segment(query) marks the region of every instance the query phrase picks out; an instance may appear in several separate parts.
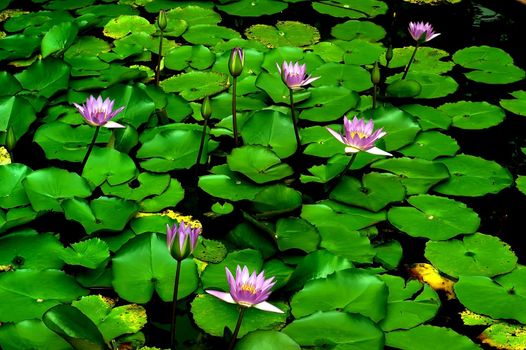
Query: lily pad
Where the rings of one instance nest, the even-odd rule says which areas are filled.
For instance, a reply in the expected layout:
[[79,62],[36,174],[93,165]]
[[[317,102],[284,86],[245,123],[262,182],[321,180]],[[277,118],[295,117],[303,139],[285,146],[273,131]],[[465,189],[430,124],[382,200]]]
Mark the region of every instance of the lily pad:
[[414,104],[401,106],[400,108],[418,119],[419,124],[424,131],[431,129],[448,129],[452,122],[450,117],[446,113],[432,107],[416,104]]
[[101,264],[108,259],[110,255],[108,245],[103,241],[98,238],[93,238],[72,244],[71,247],[66,248],[61,255],[64,262],[70,265],[78,265],[93,269],[97,268]]
[[331,29],[331,35],[336,38],[344,40],[363,39],[372,41],[376,41],[380,40],[384,38],[386,34],[385,30],[380,26],[372,22],[367,21],[350,20],[336,25]]
[[320,239],[318,232],[315,227],[304,220],[299,218],[280,218],[276,224],[276,241],[281,252],[290,249],[299,249],[308,253],[316,250]]
[[14,163],[0,166],[0,177],[2,181],[0,185],[0,207],[7,209],[29,204],[29,200],[21,182],[33,171],[24,164]]
[[[410,68],[410,72],[421,72],[438,74],[442,74],[448,72],[453,69],[454,63],[450,61],[445,61],[442,59],[449,57],[449,53],[443,50],[438,49],[426,46],[423,46],[418,48],[418,49],[413,62]],[[398,48],[393,48],[393,57],[389,64],[389,68],[402,68],[407,65],[414,51],[413,45],[408,47]],[[386,64],[385,55],[381,58],[381,62],[384,66]]]
[[194,101],[217,93],[227,88],[226,78],[224,75],[212,72],[192,71],[192,72],[181,74],[167,79],[161,82],[160,85],[165,92],[179,92],[183,98],[184,98],[188,101]]
[[258,17],[264,15],[269,15],[281,12],[287,8],[288,4],[280,1],[272,0],[255,0],[251,1],[239,1],[217,6],[219,10],[223,11],[231,15],[237,16],[252,17]]
[[429,195],[420,195],[409,197],[408,203],[414,207],[394,207],[389,210],[388,215],[388,221],[397,228],[413,237],[423,237],[435,240],[446,240],[461,234],[465,234],[474,233],[478,228],[480,224],[480,219],[476,213],[464,204],[447,198]]
[[440,242],[430,241],[426,243],[425,257],[438,269],[442,272],[450,276],[456,277],[463,276],[485,276],[490,277],[502,274],[507,273],[514,269],[517,263],[517,258],[511,250],[510,246],[497,237],[478,233],[465,236],[462,241],[457,239]]
[[183,33],[183,38],[190,43],[198,45],[200,44],[203,45],[212,46],[228,40],[236,38],[240,38],[240,34],[236,31],[230,28],[222,26],[206,24],[197,24],[189,27],[187,31]]
[[312,6],[317,12],[335,17],[346,17],[355,19],[366,18],[371,18],[386,13],[388,8],[387,4],[385,2],[377,0],[366,0],[358,2],[351,0],[336,0],[329,2],[313,2]]
[[[417,81],[421,87],[421,92],[415,97],[417,98],[430,99],[444,97],[453,93],[458,89],[458,83],[453,78],[424,71],[418,72],[410,70],[407,75],[407,79]],[[386,83],[390,84],[397,80],[401,80],[402,73],[390,76],[386,79]]]
[[[306,46],[314,44],[320,40],[320,35],[318,30],[310,25],[294,21],[279,21],[275,27],[264,24],[257,24],[250,27],[244,32],[248,39],[259,41],[268,47],[281,47],[285,46],[298,47]],[[259,1],[272,1],[270,0],[256,0]]]
[[348,111],[355,107],[359,101],[359,97],[357,93],[344,87],[328,86],[322,86],[314,88],[310,88],[309,91],[311,94],[309,99],[298,104],[298,107],[302,108],[299,118],[311,121],[320,122],[333,121],[339,119]]
[[459,334],[451,329],[429,325],[420,325],[420,326],[407,330],[392,331],[386,334],[386,345],[396,348],[402,348],[408,350],[418,350],[422,348],[422,344],[426,344],[426,349],[433,350],[440,350],[446,348],[450,350],[476,350],[481,348],[474,343],[467,337]]
[[321,77],[311,84],[316,87],[327,86],[339,86],[344,87],[350,90],[358,91],[358,92],[366,90],[372,87],[372,84],[369,72],[360,66],[356,66],[336,63],[325,63],[312,72],[312,76],[317,76]]
[[427,131],[418,134],[413,144],[407,146],[398,151],[404,155],[404,156],[413,157],[432,161],[436,158],[442,156],[454,156],[460,148],[456,140],[449,136],[437,131]]
[[15,75],[15,76],[24,89],[34,92],[39,96],[49,98],[59,91],[67,88],[70,74],[70,67],[65,63],[57,59],[49,58],[45,58],[47,59],[35,61],[32,65],[22,72]]
[[447,167],[451,176],[448,180],[434,187],[434,191],[442,194],[462,196],[481,196],[490,193],[498,193],[503,189],[508,187],[513,184],[513,179],[509,171],[495,162],[469,155],[461,154],[454,157],[448,158],[440,158],[436,160]]
[[130,180],[136,176],[137,170],[133,160],[126,154],[110,148],[94,148],[91,153],[81,175],[97,187],[106,181],[111,185],[118,185]]
[[244,199],[253,200],[257,193],[261,192],[261,187],[247,181],[241,176],[230,170],[226,165],[213,167],[212,171],[213,175],[206,175],[199,178],[198,186],[206,192],[215,197],[221,198],[234,201],[238,201]]
[[510,93],[515,99],[501,99],[500,104],[503,108],[517,115],[526,116],[526,91],[522,90],[518,90]]
[[282,163],[280,159],[275,153],[264,147],[260,146],[244,146],[239,148],[234,149],[231,154],[227,157],[227,161],[228,165],[231,170],[240,172],[252,180],[259,184],[281,179],[293,174],[293,170],[289,165]]
[[273,350],[278,348],[282,350],[301,350],[300,346],[289,337],[285,334],[280,332],[271,330],[272,331],[255,331],[250,333],[243,337],[236,345],[236,350]]
[[505,119],[505,113],[501,108],[486,102],[478,102],[461,101],[453,103],[447,103],[437,108],[448,114],[452,119],[452,126],[464,129],[475,130],[488,128],[499,124]]

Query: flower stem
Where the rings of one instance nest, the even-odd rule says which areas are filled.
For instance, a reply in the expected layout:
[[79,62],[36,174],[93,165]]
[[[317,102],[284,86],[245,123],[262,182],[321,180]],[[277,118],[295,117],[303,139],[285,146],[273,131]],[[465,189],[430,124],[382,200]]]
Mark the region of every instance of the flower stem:
[[417,50],[420,44],[416,43],[415,48],[409,61],[406,67],[405,68],[404,73],[401,79],[404,80],[406,77],[410,67],[413,62],[416,55]]
[[376,109],[377,102],[378,86],[377,84],[374,84],[373,89],[372,104],[372,108],[373,110]]
[[346,166],[343,170],[337,177],[332,180],[332,184],[331,185],[327,187],[327,192],[331,192],[334,188],[339,182],[340,179],[345,175],[352,165],[357,156],[358,152],[354,153],[353,153],[349,161]]
[[160,85],[159,84],[160,76],[161,63],[162,57],[162,53],[163,39],[164,33],[162,29],[161,31],[159,47],[158,56],[158,61],[156,66],[155,79],[156,86]]
[[177,265],[175,278],[173,295],[172,318],[170,331],[171,335],[171,350],[175,350],[176,348],[176,307],[178,291],[178,287],[179,283],[181,266],[181,261],[177,259]]
[[200,144],[196,161],[196,179],[199,173],[200,162],[204,146],[205,139],[207,132],[207,130],[208,118],[205,118],[204,121]]
[[100,130],[100,126],[96,126],[96,128],[94,134],[94,135],[88,149],[83,160],[81,164],[81,172],[82,170],[86,164],[90,154],[93,148]]
[[238,319],[231,341],[229,345],[228,350],[232,350],[233,349],[239,332],[244,314],[246,308],[245,307],[241,307]]
[[233,77],[232,94],[232,106],[233,126],[234,141],[236,148],[238,145],[238,139],[237,120],[237,111],[236,106],[237,98],[236,93],[237,95],[237,77]]
[[295,112],[293,96],[293,90],[289,88],[290,102],[291,113],[294,129],[297,146],[297,152],[300,151],[301,147],[300,135],[299,134],[298,123],[297,118]]

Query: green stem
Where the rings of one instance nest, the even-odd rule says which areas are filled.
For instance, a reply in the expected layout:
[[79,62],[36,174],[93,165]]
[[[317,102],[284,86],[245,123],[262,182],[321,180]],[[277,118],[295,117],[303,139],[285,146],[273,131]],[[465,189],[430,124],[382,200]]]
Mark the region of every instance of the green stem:
[[237,120],[237,112],[236,105],[237,95],[236,97],[237,91],[237,77],[233,77],[232,94],[232,106],[233,126],[234,141],[236,148],[238,145],[238,139]]
[[228,350],[232,350],[233,349],[239,332],[244,314],[245,310],[245,307],[241,307],[236,327],[232,336],[232,338],[228,348]]
[[177,265],[174,285],[173,298],[172,314],[171,329],[170,328],[171,336],[171,350],[175,350],[176,348],[176,307],[178,291],[178,287],[179,283],[181,266],[181,261],[177,259]]
[[419,46],[418,41],[415,46],[415,48],[409,61],[406,67],[405,68],[404,73],[402,77],[402,79],[403,81],[406,77],[410,67],[413,62],[416,55],[417,50]]
[[204,144],[207,132],[207,128],[208,118],[205,118],[204,121],[203,130],[202,132],[200,144],[196,161],[196,179],[200,171],[199,170],[200,162],[204,146]]
[[90,154],[91,153],[95,143],[100,130],[100,126],[96,126],[96,128],[94,134],[94,135],[88,149],[83,160],[81,164],[81,172],[84,167],[85,166]]
[[294,129],[297,146],[297,152],[299,152],[301,148],[301,144],[298,126],[298,123],[297,118],[295,112],[293,96],[293,90],[289,88],[290,102],[291,113]]
[[162,56],[163,35],[163,31],[161,30],[160,40],[159,47],[158,56],[158,60],[156,68],[155,78],[155,82],[157,86],[159,85],[160,75],[161,64]]
[[352,165],[357,156],[358,152],[354,153],[353,153],[349,161],[346,166],[343,170],[337,177],[332,180],[332,184],[327,188],[327,192],[331,192],[337,184],[341,178],[345,175]]
[[377,102],[378,86],[377,84],[374,84],[373,89],[372,104],[372,108],[373,110],[376,109]]

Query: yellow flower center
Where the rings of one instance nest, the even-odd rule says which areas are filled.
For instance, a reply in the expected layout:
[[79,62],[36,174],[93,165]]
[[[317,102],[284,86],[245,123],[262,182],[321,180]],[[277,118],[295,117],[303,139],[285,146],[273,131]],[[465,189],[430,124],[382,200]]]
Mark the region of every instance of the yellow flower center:
[[368,137],[367,135],[361,132],[357,132],[355,131],[350,133],[352,139],[353,138],[354,138],[356,134],[361,139]]
[[244,284],[241,286],[241,290],[243,291],[247,291],[251,293],[252,294],[256,294],[256,289],[254,285],[250,284]]

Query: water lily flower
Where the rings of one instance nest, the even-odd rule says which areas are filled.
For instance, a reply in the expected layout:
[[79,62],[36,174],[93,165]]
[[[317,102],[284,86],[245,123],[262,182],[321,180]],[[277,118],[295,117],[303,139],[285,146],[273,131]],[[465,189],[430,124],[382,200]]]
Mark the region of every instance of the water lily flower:
[[225,267],[228,282],[230,289],[230,293],[212,290],[206,290],[206,292],[226,302],[239,305],[246,308],[254,307],[261,310],[278,313],[284,313],[284,312],[266,301],[270,294],[270,289],[275,285],[274,277],[265,280],[264,271],[257,275],[255,270],[251,275],[246,265],[242,268],[238,265],[236,270],[236,274],[235,278],[227,267]]
[[440,35],[440,33],[435,33],[433,28],[431,24],[426,22],[427,23],[421,22],[410,22],[408,30],[411,35],[416,42],[420,43],[427,42]]
[[167,224],[167,235],[166,239],[168,248],[173,258],[180,261],[192,254],[197,244],[198,238],[201,232],[201,227],[192,228],[190,224],[185,224],[183,220],[179,223],[174,223],[173,227]]
[[293,62],[287,63],[285,60],[282,64],[281,68],[277,62],[276,65],[284,83],[289,87],[287,88],[295,90],[299,89],[307,85],[320,78],[321,77],[316,77],[306,76],[306,64],[301,65],[297,62],[293,64]]
[[90,125],[100,127],[100,126],[108,128],[124,128],[125,126],[115,122],[111,121],[116,115],[122,111],[125,107],[123,106],[114,111],[113,110],[114,100],[107,98],[103,101],[100,94],[96,100],[93,96],[89,97],[84,105],[80,105],[76,103],[73,103],[79,112]]
[[337,140],[346,145],[345,152],[348,153],[356,153],[362,151],[373,154],[378,155],[392,156],[393,155],[374,146],[375,142],[382,137],[386,135],[382,128],[374,131],[374,124],[372,120],[366,122],[364,118],[359,119],[355,116],[351,122],[345,115],[344,117],[344,134],[341,134],[327,127],[327,129]]
[[229,59],[228,65],[230,73],[233,77],[237,77],[238,76],[242,73],[244,66],[244,53],[242,48],[236,47],[232,49]]

